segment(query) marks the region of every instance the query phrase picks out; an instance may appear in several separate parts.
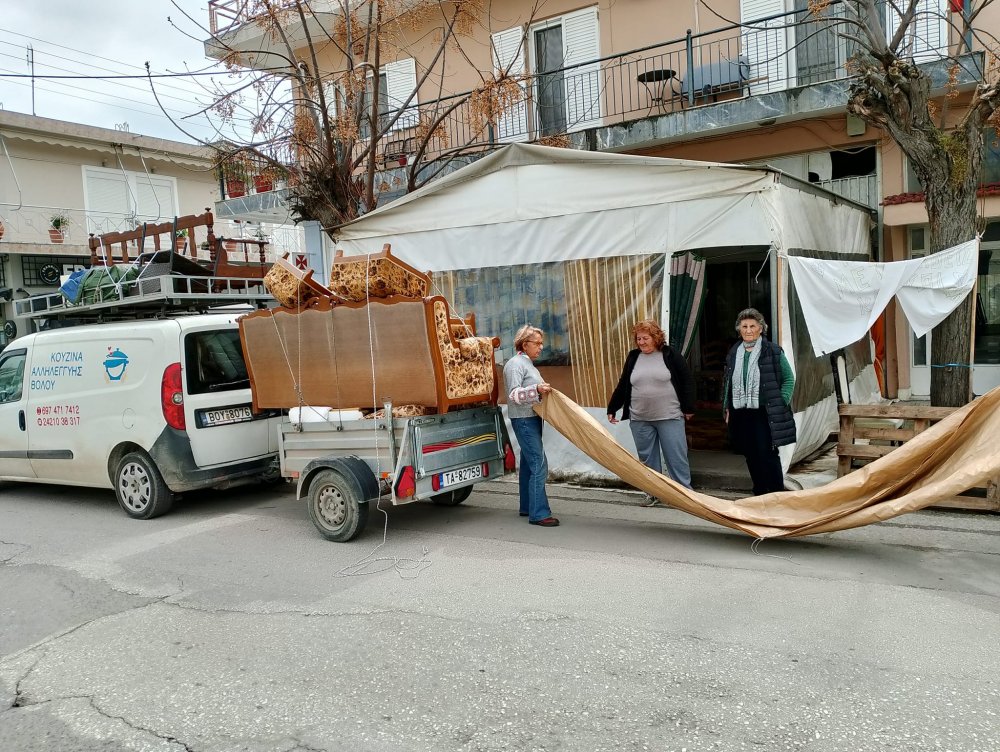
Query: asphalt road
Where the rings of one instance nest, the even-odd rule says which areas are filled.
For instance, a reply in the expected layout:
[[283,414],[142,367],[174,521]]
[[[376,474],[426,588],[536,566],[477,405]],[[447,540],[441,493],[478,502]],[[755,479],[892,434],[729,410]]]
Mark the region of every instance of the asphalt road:
[[215,752],[317,750],[427,752],[515,750],[793,750],[826,751],[939,750],[995,752],[1000,746],[1000,517],[927,511],[857,530],[798,540],[765,542],[754,552],[749,538],[664,508],[638,508],[636,494],[553,487],[553,507],[563,526],[545,530],[518,517],[510,483],[492,483],[455,509],[415,504],[374,515],[365,536],[345,545],[321,540],[288,487],[191,495],[161,519],[138,523],[122,515],[109,492],[38,486],[0,485],[0,752],[114,752],[144,750]]

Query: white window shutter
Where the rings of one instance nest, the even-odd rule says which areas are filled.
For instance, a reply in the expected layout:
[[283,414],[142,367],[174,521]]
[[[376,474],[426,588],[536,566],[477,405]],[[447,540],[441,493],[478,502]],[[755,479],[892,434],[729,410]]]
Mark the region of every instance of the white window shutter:
[[341,97],[340,87],[335,83],[331,81],[327,81],[322,84],[324,98],[328,115],[332,117],[337,117],[339,113],[339,105]]
[[86,196],[88,231],[96,234],[132,228],[126,226],[126,219],[132,216],[132,208],[127,181],[124,174],[108,170],[85,169]]
[[[916,13],[897,51],[900,58],[911,58],[918,63],[941,59],[949,54],[949,41],[948,0],[919,0]],[[887,42],[892,40],[901,23],[901,16],[893,7],[893,3],[886,3],[886,28]]]
[[[525,43],[524,30],[521,26],[491,34],[493,70],[496,75],[505,71],[512,76],[522,76],[525,72]],[[515,104],[507,109],[500,115],[496,124],[496,140],[503,142],[525,141],[529,138],[526,83],[520,80],[519,85],[522,91],[521,99]]]
[[[573,131],[601,125],[601,71],[599,63],[593,63],[564,71],[566,95],[567,131]],[[593,7],[562,16],[564,66],[568,67],[580,63],[597,60],[600,56],[600,45],[597,8]]]
[[174,201],[174,182],[172,178],[135,173],[138,220],[149,222],[160,222],[172,220],[178,213]]
[[412,93],[413,96],[402,115],[398,118],[390,130],[397,130],[415,127],[419,121],[417,105],[417,96],[415,92],[417,82],[414,58],[408,58],[383,65],[382,71],[386,76],[387,100],[389,111],[393,113],[400,109]]
[[749,65],[748,86],[750,93],[756,94],[787,89],[789,83],[789,60],[788,29],[790,17],[778,18],[763,23],[757,20],[787,12],[784,0],[740,0],[740,21],[744,25],[741,29],[741,55]]

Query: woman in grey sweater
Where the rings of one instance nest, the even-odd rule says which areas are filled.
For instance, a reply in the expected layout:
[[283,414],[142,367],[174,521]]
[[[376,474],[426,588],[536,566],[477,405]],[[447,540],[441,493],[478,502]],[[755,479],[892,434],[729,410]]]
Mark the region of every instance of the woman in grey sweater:
[[545,488],[548,470],[542,442],[543,419],[534,413],[531,406],[541,401],[544,395],[551,392],[551,386],[544,381],[533,362],[541,353],[544,343],[544,334],[541,329],[526,324],[518,330],[514,339],[515,355],[504,365],[504,377],[507,393],[508,415],[512,428],[520,447],[519,480],[520,502],[520,516],[527,516],[531,524],[546,527],[559,526],[559,520],[552,516]]

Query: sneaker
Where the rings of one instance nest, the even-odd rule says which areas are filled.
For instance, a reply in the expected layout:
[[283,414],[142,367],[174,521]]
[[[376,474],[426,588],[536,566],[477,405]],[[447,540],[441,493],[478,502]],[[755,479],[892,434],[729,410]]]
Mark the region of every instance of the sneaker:
[[659,506],[663,503],[659,499],[649,494],[644,494],[644,500],[641,506],[648,507],[652,507]]

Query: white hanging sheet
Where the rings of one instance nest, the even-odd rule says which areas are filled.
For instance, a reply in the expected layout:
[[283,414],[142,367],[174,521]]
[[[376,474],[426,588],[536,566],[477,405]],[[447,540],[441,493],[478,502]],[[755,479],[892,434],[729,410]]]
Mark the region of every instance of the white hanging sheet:
[[814,259],[795,256],[787,257],[815,354],[821,356],[849,345],[863,338],[895,294],[916,336],[924,335],[947,317],[972,290],[977,273],[979,238],[970,241],[922,258],[896,262],[861,262]]

